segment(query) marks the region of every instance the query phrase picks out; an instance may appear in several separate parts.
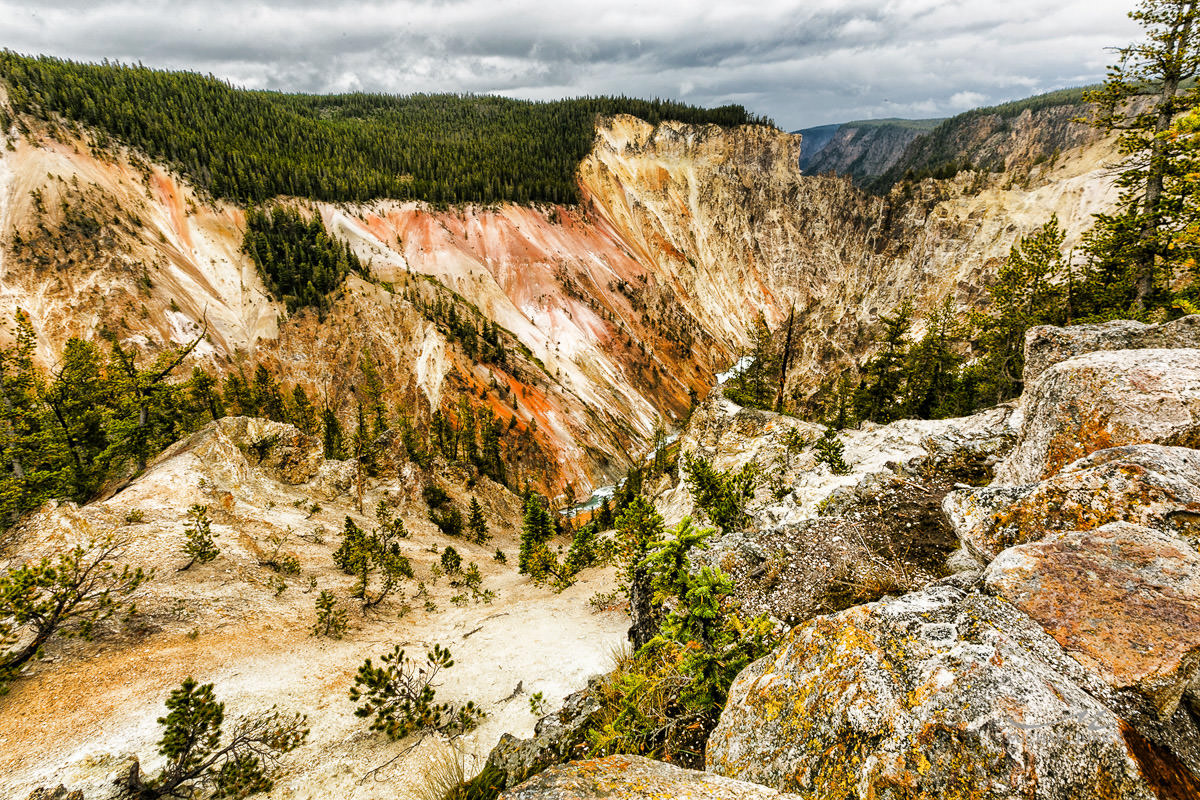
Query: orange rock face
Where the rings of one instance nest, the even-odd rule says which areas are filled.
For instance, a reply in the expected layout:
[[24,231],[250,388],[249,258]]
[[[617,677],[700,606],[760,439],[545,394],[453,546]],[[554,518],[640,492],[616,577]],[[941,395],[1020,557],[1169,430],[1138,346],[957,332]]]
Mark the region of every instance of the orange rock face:
[[1122,445],[1148,443],[1193,447],[1200,445],[1200,348],[1098,351],[1070,358],[1047,369],[1021,399],[1024,416],[1015,449],[996,471],[997,482],[1012,485],[1028,483],[1053,476],[1068,464],[1093,452]]
[[1132,689],[1150,700],[1163,720],[1173,715],[1183,694],[1200,669],[1200,554],[1179,538],[1163,532],[1126,523],[1113,523],[1092,531],[1064,533],[1045,540],[1008,549],[994,560],[983,577],[988,587],[1035,620],[1077,660],[1115,689]]
[[1133,445],[1102,450],[1071,464],[1048,480],[1022,486],[994,486],[956,491],[946,498],[944,506],[964,546],[985,563],[1008,547],[1039,540],[1050,531],[1088,531],[1111,522],[1124,521],[1167,530],[1193,539],[1200,531],[1200,450],[1156,445]]

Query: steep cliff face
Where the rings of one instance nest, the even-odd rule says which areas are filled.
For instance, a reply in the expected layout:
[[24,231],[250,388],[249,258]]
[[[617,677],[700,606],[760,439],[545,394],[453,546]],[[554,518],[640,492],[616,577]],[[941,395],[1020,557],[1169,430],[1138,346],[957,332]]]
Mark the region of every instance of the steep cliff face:
[[846,178],[801,175],[795,168],[795,136],[758,129],[727,131],[666,124],[655,128],[630,118],[618,118],[599,131],[593,152],[580,167],[581,180],[596,213],[622,234],[652,274],[646,285],[673,282],[689,313],[707,330],[735,348],[744,341],[745,327],[759,311],[775,327],[795,308],[797,353],[787,391],[806,397],[831,368],[848,363],[872,346],[878,318],[910,297],[919,313],[949,295],[965,306],[978,302],[986,278],[1018,237],[1057,213],[1071,247],[1091,224],[1092,214],[1108,208],[1115,198],[1105,166],[1112,153],[1110,143],[1098,140],[1031,169],[1020,184],[999,175],[976,186],[966,173],[950,181],[922,183],[914,199],[873,197],[857,190]]
[[[693,392],[702,393],[736,356],[757,313],[776,328],[795,307],[797,352],[788,391],[806,397],[829,369],[858,357],[871,346],[877,318],[911,296],[920,312],[948,293],[967,304],[978,299],[982,277],[1020,235],[1057,212],[1071,243],[1113,196],[1103,165],[1111,150],[1103,141],[1070,151],[1014,183],[998,176],[982,188],[963,179],[923,185],[912,200],[865,195],[845,179],[799,174],[799,137],[762,127],[721,128],[614,118],[599,124],[592,152],[578,168],[584,203],[580,208],[502,206],[438,210],[412,203],[382,201],[364,205],[305,203],[370,266],[370,281],[350,280],[324,321],[309,311],[286,316],[241,250],[243,209],[203,198],[181,178],[131,152],[93,147],[86,133],[47,129],[9,130],[0,163],[0,297],[32,315],[46,364],[69,335],[97,336],[103,328],[152,348],[189,341],[208,325],[199,355],[223,369],[264,359],[346,413],[361,354],[369,350],[389,386],[389,401],[420,418],[470,395],[528,437],[530,466],[549,491],[575,494],[624,472],[659,424],[671,427]],[[505,329],[517,355],[506,369],[476,363],[413,303],[414,294],[466,304]]]
[[1020,108],[1021,103],[973,111],[948,119],[926,134],[916,138],[873,184],[885,189],[907,176],[949,175],[962,168],[972,168],[995,172],[1025,172],[1033,165],[1056,157],[1065,151],[1092,143],[1101,137],[1085,120],[1092,112],[1076,95],[1068,102]]
[[861,184],[865,179],[883,174],[899,161],[911,142],[937,125],[938,120],[881,120],[859,123],[847,123],[841,126],[826,146],[812,155],[802,167],[806,174],[822,174],[830,172],[851,177]]

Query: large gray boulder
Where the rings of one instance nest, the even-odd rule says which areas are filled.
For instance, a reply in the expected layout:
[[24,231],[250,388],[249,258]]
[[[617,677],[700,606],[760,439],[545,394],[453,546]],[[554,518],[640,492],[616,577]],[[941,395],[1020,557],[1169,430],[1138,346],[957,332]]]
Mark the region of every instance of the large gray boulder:
[[707,753],[708,770],[812,798],[1013,798],[1049,800],[1152,800],[1166,783],[1183,793],[1200,789],[1191,765],[1161,743],[1154,743],[1102,700],[1109,688],[1090,675],[1032,620],[1004,599],[937,585],[898,599],[889,599],[816,619],[792,631],[772,654],[752,664],[737,677]]
[[991,563],[982,578],[987,588],[1033,619],[1079,663],[1115,690],[1135,692],[1148,699],[1161,720],[1174,716],[1185,692],[1200,673],[1200,554],[1180,538],[1164,532],[1119,521],[1091,530],[1056,533],[1039,542],[1008,548]]
[[1047,480],[1019,486],[993,486],[956,490],[945,497],[942,506],[964,548],[986,563],[1008,547],[1042,539],[1048,531],[1089,530],[1111,522],[1126,521],[1170,531],[1190,539],[1200,538],[1200,450],[1148,444],[1103,449],[1074,462]]
[[770,788],[759,786],[636,756],[616,755],[600,759],[577,762],[551,768],[521,785],[502,794],[501,800],[798,800],[794,795],[782,794]]
[[493,776],[501,788],[513,786],[553,765],[564,763],[586,753],[587,732],[601,707],[598,697],[599,678],[592,678],[588,687],[567,697],[561,709],[543,717],[537,722],[533,736],[526,739],[520,739],[508,733],[503,734],[488,756],[484,772]]
[[1029,329],[1025,336],[1025,361],[1023,379],[1027,388],[1052,365],[1084,353],[1114,350],[1200,348],[1200,315],[1191,315],[1165,324],[1147,324],[1130,320],[1118,320],[1105,323],[1064,327],[1038,326]]
[[1054,475],[1067,465],[1095,451],[1128,444],[1150,443],[1188,447],[1200,447],[1200,349],[1152,349],[1095,352],[1071,358],[1049,368],[1025,393],[1021,402],[1022,413],[1016,446],[996,469],[995,483],[1013,485],[1032,483]]

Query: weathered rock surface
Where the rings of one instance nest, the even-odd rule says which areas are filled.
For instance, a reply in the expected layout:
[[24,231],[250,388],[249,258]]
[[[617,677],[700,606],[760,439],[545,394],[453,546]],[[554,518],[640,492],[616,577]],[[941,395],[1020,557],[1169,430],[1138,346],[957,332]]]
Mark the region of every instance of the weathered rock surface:
[[588,688],[569,695],[560,710],[541,718],[536,725],[533,736],[522,740],[508,733],[503,734],[489,755],[483,772],[493,775],[502,774],[504,779],[496,781],[503,788],[513,786],[552,765],[564,763],[582,754],[588,728],[601,707],[597,698],[594,678]]
[[744,670],[733,684],[728,704],[708,745],[707,769],[813,798],[923,797],[1085,799],[1189,797],[1200,785],[1176,755],[1141,736],[1099,699],[1105,691],[1039,626],[1004,600],[937,584],[921,592],[820,617],[790,633],[777,650]]
[[1063,327],[1049,326],[1037,326],[1029,329],[1025,336],[1025,359],[1023,379],[1028,387],[1052,365],[1089,352],[1119,350],[1146,349],[1200,348],[1200,315],[1191,315],[1164,324],[1147,324],[1131,320],[1116,320],[1104,323]]
[[1192,540],[1200,536],[1200,450],[1145,444],[1099,450],[1067,466],[1046,481],[1019,486],[992,486],[954,491],[947,495],[942,505],[963,545],[985,563],[1007,548],[1042,538],[1050,530],[1089,530],[1111,522],[1122,520],[1172,531]]
[[1116,690],[1132,689],[1149,699],[1163,720],[1174,714],[1184,693],[1200,671],[1200,554],[1174,535],[1120,521],[1090,531],[1058,533],[1039,542],[1008,548],[990,564],[983,577],[986,586],[1036,621],[1078,661]]
[[1200,447],[1200,349],[1109,350],[1076,356],[1051,367],[1027,390],[1021,401],[1023,414],[1015,448],[996,469],[996,483],[1013,485],[1029,483],[1053,476],[1068,464],[1095,451],[1128,444],[1151,443],[1189,447]]
[[600,759],[576,762],[563,766],[552,767],[529,781],[501,795],[501,800],[637,800],[766,800],[798,800],[794,795],[782,794],[772,789],[636,756],[616,755]]

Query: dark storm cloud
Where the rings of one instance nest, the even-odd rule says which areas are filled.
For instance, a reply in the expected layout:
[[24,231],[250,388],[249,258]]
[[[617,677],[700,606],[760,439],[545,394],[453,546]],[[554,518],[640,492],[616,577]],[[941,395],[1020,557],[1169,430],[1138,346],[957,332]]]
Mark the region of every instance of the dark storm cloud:
[[788,127],[879,116],[939,116],[1040,91],[1099,80],[1111,55],[1103,48],[1128,42],[1137,32],[1125,14],[1132,0],[1009,0],[1003,4],[967,0],[752,0],[738,3],[673,0],[615,0],[608,2],[509,0],[383,0],[376,2],[289,0],[38,0],[0,0],[0,47],[87,60],[112,59],[209,72],[243,86],[311,91],[447,91],[492,92],[537,99],[601,93],[675,97],[699,104],[742,103]]

